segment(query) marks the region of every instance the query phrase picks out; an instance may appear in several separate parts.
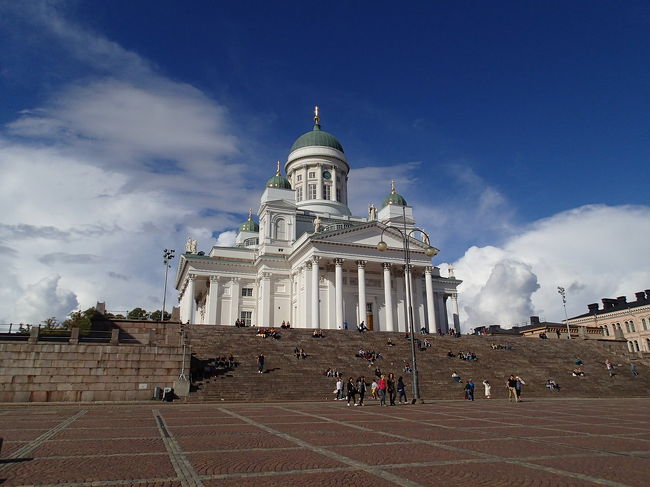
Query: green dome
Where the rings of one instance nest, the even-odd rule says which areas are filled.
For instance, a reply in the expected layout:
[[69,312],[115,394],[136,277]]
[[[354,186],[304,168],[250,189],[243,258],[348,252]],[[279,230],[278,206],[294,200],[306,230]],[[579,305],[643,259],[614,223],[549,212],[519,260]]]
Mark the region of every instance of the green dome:
[[407,206],[407,202],[401,195],[397,193],[395,189],[394,182],[391,182],[391,194],[388,195],[383,202],[383,207],[390,205],[401,206]]
[[286,178],[281,175],[280,165],[280,161],[277,161],[276,175],[267,180],[266,187],[270,188],[274,188],[285,189],[291,190],[291,186],[290,182]]
[[313,130],[304,134],[297,139],[291,147],[290,152],[304,147],[319,146],[334,148],[342,152],[344,152],[342,145],[333,135],[325,131],[321,130],[319,122],[314,125]]
[[267,182],[266,187],[272,188],[287,189],[291,190],[291,185],[289,181],[285,177],[276,175],[270,178]]
[[259,225],[253,220],[252,215],[252,211],[249,211],[249,216],[247,221],[242,224],[239,228],[240,232],[259,232]]

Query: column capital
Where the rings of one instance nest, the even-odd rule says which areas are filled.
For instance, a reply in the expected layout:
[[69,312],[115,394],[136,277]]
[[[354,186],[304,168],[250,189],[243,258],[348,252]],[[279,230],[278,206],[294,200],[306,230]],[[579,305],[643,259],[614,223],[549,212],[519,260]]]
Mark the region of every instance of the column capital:
[[311,270],[313,265],[313,262],[311,261],[306,261],[305,264],[305,266],[307,270]]
[[364,260],[357,260],[356,263],[358,268],[365,268],[366,264],[366,261]]
[[343,264],[345,261],[345,259],[340,258],[336,258],[335,260],[334,258],[335,265],[339,267],[343,266]]
[[311,257],[311,261],[315,264],[316,264],[320,261],[321,257],[315,255]]
[[425,266],[424,270],[425,276],[429,276],[430,277],[433,270],[432,266]]
[[218,283],[220,279],[220,276],[211,276],[209,277],[210,283]]
[[188,274],[188,279],[191,281],[195,281],[198,277],[198,275],[196,274]]
[[390,270],[392,266],[392,263],[388,262],[385,262],[381,264],[385,270]]

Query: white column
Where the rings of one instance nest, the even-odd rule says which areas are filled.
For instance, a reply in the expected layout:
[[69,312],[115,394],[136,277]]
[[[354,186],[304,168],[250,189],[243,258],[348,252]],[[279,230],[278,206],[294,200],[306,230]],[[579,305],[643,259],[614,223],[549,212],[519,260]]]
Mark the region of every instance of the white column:
[[384,290],[385,304],[385,315],[386,319],[385,330],[391,332],[395,331],[394,329],[393,314],[392,291],[391,272],[391,263],[383,263]]
[[344,259],[335,259],[335,311],[336,323],[334,329],[342,328],[343,324],[343,267]]
[[303,307],[301,314],[301,321],[300,328],[309,328],[311,319],[312,295],[313,294],[311,277],[312,271],[312,261],[306,261],[303,268],[303,273],[302,275],[304,291],[304,298],[302,299]]
[[189,323],[194,325],[195,319],[195,310],[196,306],[195,297],[195,283],[197,276],[193,274],[189,274],[189,280],[186,292],[188,293],[189,297],[189,307],[190,305],[189,314]]
[[234,325],[234,323],[239,317],[239,309],[240,289],[240,285],[239,278],[233,278],[231,282],[230,291],[231,289],[230,313],[230,325]]
[[358,320],[357,324],[360,324],[362,321],[365,322],[366,316],[366,299],[365,276],[365,269],[366,261],[357,260],[358,272],[358,293],[359,297],[358,306]]
[[336,197],[337,185],[337,176],[336,167],[333,166],[331,171],[332,177],[332,189],[331,200],[333,201],[337,201]]
[[446,329],[448,330],[450,329],[449,325],[448,314],[448,310],[447,305],[448,295],[443,295],[443,303],[444,321]]
[[320,308],[319,303],[320,299],[319,286],[320,282],[319,261],[318,255],[311,258],[313,263],[312,265],[311,286],[312,293],[311,326],[316,329],[320,328]]
[[324,198],[323,189],[323,176],[322,178],[323,169],[322,165],[318,165],[316,169],[317,173],[317,190],[316,195],[317,199],[321,200]]
[[411,319],[413,319],[413,312],[412,314],[413,306],[411,288],[411,282],[410,265],[404,266],[405,296],[406,325],[406,332],[411,334]]
[[207,306],[208,310],[207,321],[208,324],[219,324],[218,313],[218,304],[219,282],[219,276],[210,276],[210,283]]
[[434,302],[434,298],[432,284],[432,275],[431,277],[432,269],[429,265],[425,269],[425,287],[426,291],[427,313],[427,317],[428,321],[429,331],[435,333],[438,327],[435,316]]
[[258,321],[260,326],[268,327],[273,326],[270,316],[271,302],[271,283],[270,278],[271,274],[266,272],[261,275],[259,290],[261,295],[260,304],[261,304],[260,317]]
[[457,293],[455,293],[451,295],[453,308],[452,307],[453,315],[453,323],[454,329],[458,332],[460,332],[459,311],[458,304]]
[[444,300],[442,293],[434,293],[435,306],[436,314],[437,320],[436,318],[437,327],[441,329],[443,333],[446,333],[448,330],[445,324],[445,320],[444,315],[446,312]]

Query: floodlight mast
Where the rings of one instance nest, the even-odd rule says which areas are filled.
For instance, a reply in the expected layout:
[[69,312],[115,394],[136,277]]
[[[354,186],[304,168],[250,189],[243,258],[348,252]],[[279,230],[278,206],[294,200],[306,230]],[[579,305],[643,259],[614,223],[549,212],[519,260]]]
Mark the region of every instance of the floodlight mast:
[[175,250],[173,249],[169,250],[164,248],[163,255],[163,262],[165,266],[165,274],[164,291],[162,308],[161,317],[161,322],[165,322],[165,315],[166,297],[167,291],[168,271],[170,267],[171,267],[169,263],[174,257]]

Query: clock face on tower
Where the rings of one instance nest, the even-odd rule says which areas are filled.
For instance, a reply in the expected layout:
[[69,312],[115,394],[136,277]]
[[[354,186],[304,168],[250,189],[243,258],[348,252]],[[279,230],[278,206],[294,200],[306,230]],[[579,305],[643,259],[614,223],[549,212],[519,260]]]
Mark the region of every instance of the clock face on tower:
[[328,171],[324,171],[322,175],[324,179],[330,179],[331,177],[331,173]]

